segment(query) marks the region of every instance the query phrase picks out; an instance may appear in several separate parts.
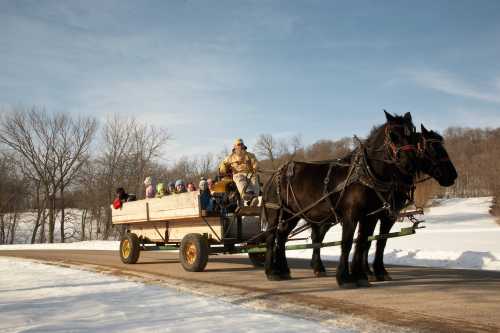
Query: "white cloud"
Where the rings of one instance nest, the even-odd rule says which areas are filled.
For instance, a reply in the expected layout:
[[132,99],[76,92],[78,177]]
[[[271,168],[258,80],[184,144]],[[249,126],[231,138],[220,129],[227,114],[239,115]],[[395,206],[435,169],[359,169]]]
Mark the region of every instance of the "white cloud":
[[424,70],[413,70],[411,71],[405,71],[405,74],[409,75],[412,80],[423,87],[442,92],[447,94],[480,100],[485,102],[500,103],[500,78],[496,78],[495,82],[485,89],[475,86],[451,74],[442,71]]

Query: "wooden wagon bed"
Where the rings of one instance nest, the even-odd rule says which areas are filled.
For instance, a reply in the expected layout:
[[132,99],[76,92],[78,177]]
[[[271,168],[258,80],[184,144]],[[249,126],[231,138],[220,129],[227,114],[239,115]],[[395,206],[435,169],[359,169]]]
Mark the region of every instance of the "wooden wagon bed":
[[248,217],[238,220],[237,216],[227,215],[222,217],[216,214],[207,214],[200,206],[199,192],[188,192],[170,195],[159,198],[144,199],[131,202],[125,202],[120,210],[112,208],[112,223],[118,225],[127,225],[128,230],[152,242],[171,243],[179,243],[184,236],[190,233],[204,234],[209,239],[220,240],[230,238],[247,239],[260,231],[260,224],[257,219]]

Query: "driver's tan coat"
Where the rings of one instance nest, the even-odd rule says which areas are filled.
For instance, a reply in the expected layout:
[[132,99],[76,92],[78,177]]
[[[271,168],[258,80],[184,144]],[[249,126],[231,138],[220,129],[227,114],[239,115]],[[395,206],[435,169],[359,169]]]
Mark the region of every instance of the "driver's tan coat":
[[234,152],[224,159],[222,163],[220,164],[219,169],[220,173],[224,175],[232,172],[232,174],[245,173],[255,173],[257,169],[258,162],[254,154],[245,151],[243,155],[238,155]]

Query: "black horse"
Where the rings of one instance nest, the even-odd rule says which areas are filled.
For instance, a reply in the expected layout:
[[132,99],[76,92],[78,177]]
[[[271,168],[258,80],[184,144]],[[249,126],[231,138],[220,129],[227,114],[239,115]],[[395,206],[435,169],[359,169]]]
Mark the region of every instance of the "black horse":
[[[339,286],[346,287],[365,286],[369,285],[367,275],[363,268],[362,254],[368,244],[367,239],[369,232],[367,216],[373,216],[384,210],[390,210],[394,192],[400,188],[408,189],[412,186],[417,166],[417,138],[415,129],[409,112],[403,116],[392,116],[386,112],[386,123],[374,129],[364,143],[345,160],[322,163],[289,162],[282,166],[265,186],[263,196],[263,219],[267,224],[266,242],[267,246],[265,270],[268,279],[275,280],[290,279],[290,273],[285,254],[285,243],[290,233],[302,217],[312,225],[312,242],[318,243],[320,238],[333,223],[342,222],[342,252],[336,275]],[[358,222],[360,223],[357,248],[350,273],[348,260],[353,241],[354,233]],[[319,256],[319,249],[315,249],[313,255],[313,269],[319,275],[326,272]]]
[[[444,145],[443,137],[436,132],[428,130],[421,124],[421,131],[418,135],[418,174],[424,174],[428,175],[437,181],[442,186],[447,187],[453,185],[457,177],[457,173],[455,168],[449,157]],[[363,255],[364,266],[364,270],[372,280],[382,281],[391,280],[390,276],[385,268],[383,257],[387,239],[379,239],[376,245],[376,251],[373,263],[373,272],[369,269],[368,260],[368,253],[370,246],[365,247]],[[380,233],[384,234],[389,232],[396,221],[395,217],[386,213],[380,215]],[[405,207],[411,200],[411,193],[403,192],[395,192],[396,200],[396,205],[395,210],[399,211]],[[373,221],[369,228],[369,234],[372,235],[377,221]]]

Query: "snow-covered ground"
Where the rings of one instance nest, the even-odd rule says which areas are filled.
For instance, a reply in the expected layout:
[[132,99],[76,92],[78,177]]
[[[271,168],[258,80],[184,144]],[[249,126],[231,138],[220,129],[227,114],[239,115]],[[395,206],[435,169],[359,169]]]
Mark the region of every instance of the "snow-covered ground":
[[[15,234],[15,244],[29,244],[31,241],[33,229],[37,216],[35,212],[31,211],[21,212],[17,222]],[[65,210],[65,231],[69,241],[76,239],[80,239],[82,217],[83,211],[78,209],[72,209],[70,208]],[[55,242],[60,242],[60,220],[61,216],[59,211],[55,217],[54,234]],[[96,225],[91,225],[87,219],[86,224],[86,234],[89,238],[89,231],[96,230]],[[48,229],[48,224],[45,228]],[[95,235],[93,235],[94,239]]]
[[[436,206],[430,208],[424,215],[426,229],[419,229],[415,235],[389,239],[385,254],[385,263],[390,264],[396,264],[434,267],[500,270],[500,227],[489,213],[492,197],[487,197],[462,199],[458,198],[438,201]],[[112,241],[92,241],[61,244],[9,245],[0,246],[0,250],[27,249],[70,249],[117,250],[120,242]],[[322,258],[329,260],[337,260],[340,254],[340,247],[322,248]],[[338,226],[331,229],[325,237],[325,241],[341,240],[341,228]],[[290,257],[311,258],[311,250],[288,251],[286,255]],[[398,223],[394,226],[393,231],[410,226],[410,223]],[[371,253],[372,258],[375,247],[373,243]]]
[[59,243],[27,244],[0,245],[0,250],[28,250],[43,249],[48,250],[52,249],[61,250],[110,250],[114,250],[118,251],[119,247],[119,241],[110,241],[96,240],[94,241],[86,241],[67,243]]
[[341,329],[298,318],[259,311],[210,298],[190,294],[174,289],[148,285],[129,281],[113,276],[31,262],[26,260],[0,257],[0,332],[166,332],[298,332],[352,332],[351,330]]

